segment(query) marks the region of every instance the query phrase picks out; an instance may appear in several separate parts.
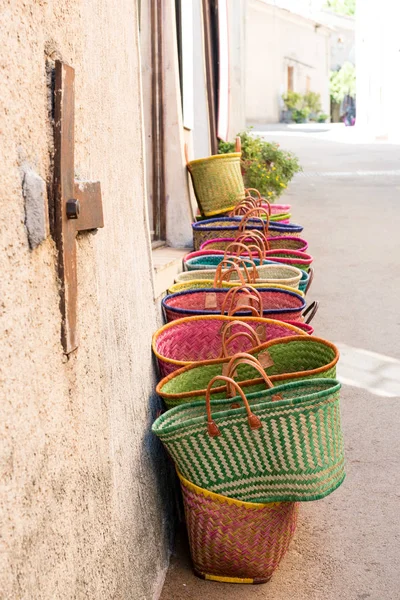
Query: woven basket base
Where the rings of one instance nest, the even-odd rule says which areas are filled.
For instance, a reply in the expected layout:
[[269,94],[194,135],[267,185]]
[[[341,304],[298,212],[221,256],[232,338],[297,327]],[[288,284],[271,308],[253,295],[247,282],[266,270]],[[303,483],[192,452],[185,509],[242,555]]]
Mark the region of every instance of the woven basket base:
[[265,578],[241,578],[228,576],[226,577],[218,575],[209,574],[198,571],[194,566],[193,571],[196,576],[202,579],[210,581],[215,581],[220,583],[241,584],[261,584],[266,583],[270,581],[271,577]]

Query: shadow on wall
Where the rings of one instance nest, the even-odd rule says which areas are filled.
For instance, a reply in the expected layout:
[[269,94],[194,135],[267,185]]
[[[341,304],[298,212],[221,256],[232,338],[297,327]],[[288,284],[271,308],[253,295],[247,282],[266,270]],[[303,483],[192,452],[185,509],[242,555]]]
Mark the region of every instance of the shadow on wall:
[[[144,452],[149,457],[150,465],[155,478],[159,503],[163,508],[165,523],[169,544],[169,549],[172,553],[177,524],[181,519],[182,512],[179,491],[179,483],[172,460],[170,459],[158,437],[152,433],[151,428],[153,423],[159,415],[165,408],[161,399],[154,391],[149,398],[149,421],[144,440]],[[155,363],[153,368],[157,369]]]

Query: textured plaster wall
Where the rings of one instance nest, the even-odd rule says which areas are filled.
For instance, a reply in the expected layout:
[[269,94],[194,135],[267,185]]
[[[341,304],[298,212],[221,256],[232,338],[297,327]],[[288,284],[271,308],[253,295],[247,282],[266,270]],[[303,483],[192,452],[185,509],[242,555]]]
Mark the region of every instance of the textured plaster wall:
[[[116,3],[105,0],[16,0],[12,2],[1,0],[0,93],[0,353],[0,437],[1,441],[0,548],[0,597],[6,600],[111,599],[150,599],[157,596],[168,559],[168,492],[162,487],[167,469],[149,429],[157,407],[154,399],[150,336],[156,325],[145,203],[136,1],[122,0]],[[50,237],[30,251],[25,220],[21,172],[27,165],[46,181],[50,175],[51,138],[49,125],[46,59],[61,58],[76,69],[75,167],[78,178],[101,180],[105,226],[97,235],[85,234],[78,238],[78,322],[81,346],[68,360],[63,354],[60,339],[60,318],[55,246]]]

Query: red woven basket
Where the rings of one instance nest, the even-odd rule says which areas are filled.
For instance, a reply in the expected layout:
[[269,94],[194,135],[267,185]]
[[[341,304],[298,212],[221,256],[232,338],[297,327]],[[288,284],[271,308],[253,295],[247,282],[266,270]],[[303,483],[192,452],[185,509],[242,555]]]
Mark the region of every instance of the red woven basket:
[[[238,317],[256,315],[255,311],[260,312],[260,316],[285,321],[297,321],[302,319],[302,312],[306,306],[304,299],[296,293],[277,288],[256,289],[249,286],[242,286],[241,288],[219,289],[215,288],[187,290],[166,296],[162,301],[162,305],[167,322],[184,317],[212,314],[234,314]],[[254,302],[248,306],[248,302]]]

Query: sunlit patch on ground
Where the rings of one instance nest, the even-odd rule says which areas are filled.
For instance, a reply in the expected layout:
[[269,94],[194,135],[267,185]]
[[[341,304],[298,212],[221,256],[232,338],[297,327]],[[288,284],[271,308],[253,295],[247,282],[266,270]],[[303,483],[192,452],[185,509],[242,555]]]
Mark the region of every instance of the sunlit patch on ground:
[[365,389],[378,396],[389,397],[393,397],[400,396],[400,360],[384,355],[358,348],[354,348],[344,344],[336,344],[340,352],[340,358],[337,369],[337,377],[342,383]]

